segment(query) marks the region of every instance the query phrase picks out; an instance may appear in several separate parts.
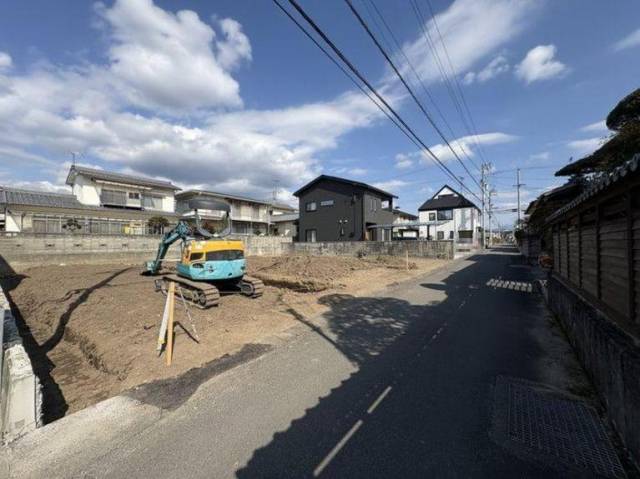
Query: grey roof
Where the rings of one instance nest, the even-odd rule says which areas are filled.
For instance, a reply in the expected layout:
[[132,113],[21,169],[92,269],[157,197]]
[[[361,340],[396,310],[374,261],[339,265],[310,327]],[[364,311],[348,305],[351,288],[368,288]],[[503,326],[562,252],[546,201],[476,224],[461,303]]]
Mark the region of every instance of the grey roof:
[[[451,187],[445,184],[432,198],[426,201],[419,207],[419,211],[433,210],[450,209],[471,207],[477,209],[477,206]],[[445,188],[447,188],[455,193],[457,196],[449,195],[438,198],[435,197]]]
[[405,217],[406,217],[413,220],[418,220],[419,217],[416,215],[397,209],[393,209],[393,214],[398,216]]
[[[185,197],[194,196],[198,196],[202,195],[207,196],[213,196],[221,198],[255,203],[267,205],[272,205],[272,202],[265,200],[259,200],[254,198],[231,194],[219,192],[204,190],[184,190],[186,191],[181,191],[175,195],[177,199],[181,199]],[[282,205],[273,205],[278,207],[282,207]]]
[[74,195],[70,194],[54,193],[38,191],[26,190],[0,186],[0,204],[13,205],[40,206],[79,209],[84,209],[87,207],[81,204]]
[[611,172],[594,181],[593,185],[584,192],[555,212],[547,218],[547,222],[553,221],[566,212],[584,202],[623,179],[634,173],[640,173],[640,153],[636,153],[629,161],[616,168]]
[[274,215],[270,218],[272,223],[294,221],[299,219],[299,214],[297,213],[292,213],[294,214],[288,214]]
[[72,185],[76,175],[79,174],[87,176],[93,179],[129,184],[133,186],[144,186],[165,189],[179,190],[180,188],[168,181],[152,179],[147,177],[130,175],[119,173],[95,169],[81,166],[72,165],[68,174],[66,182],[68,185]]
[[393,194],[365,183],[353,180],[327,175],[321,175],[316,178],[305,185],[292,194],[298,198],[303,192],[311,187],[317,183],[321,181],[329,181],[347,184],[350,185],[365,189],[366,190],[373,191],[386,196],[394,198],[399,198]]

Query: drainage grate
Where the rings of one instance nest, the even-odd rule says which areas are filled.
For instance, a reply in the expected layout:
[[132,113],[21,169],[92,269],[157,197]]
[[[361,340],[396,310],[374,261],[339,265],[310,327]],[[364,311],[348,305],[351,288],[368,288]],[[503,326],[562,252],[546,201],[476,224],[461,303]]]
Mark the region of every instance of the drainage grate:
[[587,470],[604,477],[625,478],[626,474],[608,437],[605,429],[595,410],[580,401],[570,399],[542,385],[516,379],[499,377],[496,384],[496,401],[494,413],[494,435],[505,447],[539,460],[552,467],[557,467],[559,462],[572,469]]

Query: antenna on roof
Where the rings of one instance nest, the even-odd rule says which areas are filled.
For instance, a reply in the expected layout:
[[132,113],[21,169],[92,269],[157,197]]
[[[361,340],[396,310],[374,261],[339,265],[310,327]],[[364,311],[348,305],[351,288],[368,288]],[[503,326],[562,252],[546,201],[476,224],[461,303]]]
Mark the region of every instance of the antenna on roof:
[[77,157],[81,157],[81,153],[79,152],[70,151],[70,152],[72,159],[72,166],[76,167],[76,161]]

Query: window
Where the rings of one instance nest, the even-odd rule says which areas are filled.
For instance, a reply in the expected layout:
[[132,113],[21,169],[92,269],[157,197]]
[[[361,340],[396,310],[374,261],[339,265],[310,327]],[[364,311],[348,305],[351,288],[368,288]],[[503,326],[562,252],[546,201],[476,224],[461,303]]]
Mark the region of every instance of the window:
[[453,218],[453,210],[441,210],[437,212],[437,216],[438,220],[452,220]]
[[315,202],[308,202],[306,205],[306,211],[311,212],[316,211],[317,209],[317,203]]
[[309,229],[305,231],[305,241],[308,242],[316,242],[316,230],[314,229]]
[[200,252],[198,253],[192,253],[190,256],[190,261],[193,261],[202,259],[204,255],[204,253]]
[[320,206],[323,207],[333,206],[334,204],[334,200],[325,200],[320,202]]
[[464,239],[472,239],[473,237],[473,231],[471,230],[459,230],[458,233],[459,238]]
[[381,209],[388,209],[390,206],[390,201],[388,200],[383,200],[385,201],[381,201]]
[[437,239],[440,240],[444,240],[444,232],[442,231],[438,231],[437,234]]
[[149,195],[144,195],[142,199],[144,204],[142,205],[145,209],[162,210],[162,205],[163,199],[161,196]]
[[239,250],[224,250],[220,251],[211,251],[206,253],[206,261],[226,261],[239,260],[244,258],[243,251]]
[[434,212],[430,213],[429,214],[429,221],[435,221],[436,219],[436,213]]
[[134,199],[139,200],[140,198],[140,193],[136,192],[129,192],[128,194],[128,198],[130,199]]
[[452,229],[449,233],[449,239],[453,240],[454,238],[454,232]]
[[101,189],[101,204],[112,205],[125,206],[126,204],[127,193],[124,191],[113,190],[105,189]]

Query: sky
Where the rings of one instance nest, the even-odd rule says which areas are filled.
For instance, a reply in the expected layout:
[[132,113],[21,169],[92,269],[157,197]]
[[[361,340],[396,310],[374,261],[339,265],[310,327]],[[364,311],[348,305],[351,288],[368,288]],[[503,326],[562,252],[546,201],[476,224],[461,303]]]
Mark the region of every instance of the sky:
[[[405,137],[388,118],[269,1],[125,0],[94,2],[78,0],[5,0],[0,3],[0,185],[54,191],[70,191],[64,181],[73,157],[82,165],[167,179],[184,188],[202,188],[266,199],[276,193],[279,201],[295,202],[292,192],[321,173],[370,183],[398,195],[397,206],[411,213],[447,183],[477,203],[480,163],[489,162],[498,222],[508,227],[514,223],[516,206],[516,168],[521,168],[521,198],[523,207],[543,191],[563,182],[552,174],[561,166],[594,150],[610,134],[604,125],[605,116],[621,98],[638,87],[640,70],[640,3],[635,0],[604,2],[597,0],[359,0],[352,1],[452,148],[446,145],[342,0],[300,0],[301,5],[458,179],[449,178],[428,155]],[[465,113],[459,90],[471,116]]]

